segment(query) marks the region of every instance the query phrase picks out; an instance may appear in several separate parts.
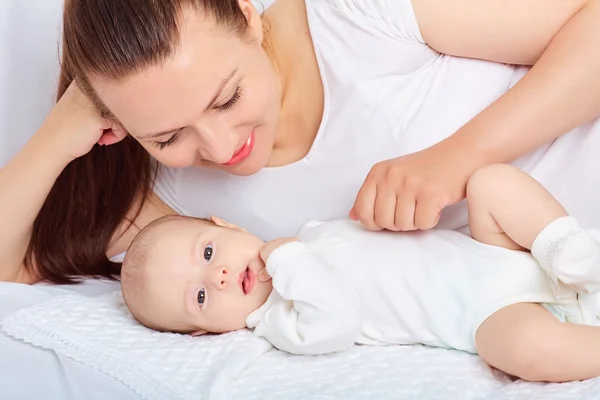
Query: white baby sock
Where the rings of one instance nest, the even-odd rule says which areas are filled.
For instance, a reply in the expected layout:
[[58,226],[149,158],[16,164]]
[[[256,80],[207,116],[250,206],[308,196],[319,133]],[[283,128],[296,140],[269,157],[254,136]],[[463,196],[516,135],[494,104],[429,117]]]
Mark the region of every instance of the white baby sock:
[[569,216],[565,216],[557,219],[544,228],[535,239],[531,251],[534,257],[548,274],[554,283],[557,290],[564,284],[570,289],[580,293],[592,294],[600,292],[600,231],[594,230],[584,230],[575,219]]

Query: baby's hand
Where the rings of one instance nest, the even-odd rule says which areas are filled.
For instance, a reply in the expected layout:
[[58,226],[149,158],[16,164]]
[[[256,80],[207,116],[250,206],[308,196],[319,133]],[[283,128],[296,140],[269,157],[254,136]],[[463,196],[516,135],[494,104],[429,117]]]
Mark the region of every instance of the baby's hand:
[[[266,243],[260,251],[260,256],[265,264],[265,266],[269,257],[275,249],[286,243],[295,242],[299,241],[297,238],[293,237],[291,238],[283,238],[274,240],[270,242]],[[259,274],[259,280],[263,282],[267,281],[272,278],[268,273],[266,268],[263,268]]]

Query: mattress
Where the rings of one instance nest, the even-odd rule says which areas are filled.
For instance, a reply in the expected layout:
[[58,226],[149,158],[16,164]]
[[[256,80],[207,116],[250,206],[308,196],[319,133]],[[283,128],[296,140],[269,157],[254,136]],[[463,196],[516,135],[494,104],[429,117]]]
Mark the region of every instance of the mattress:
[[[420,346],[388,346],[382,347],[356,346],[344,352],[322,356],[295,356],[272,349],[261,352],[260,356],[248,362],[244,369],[229,377],[227,383],[220,388],[219,398],[238,399],[444,399],[600,399],[600,379],[560,384],[531,383],[513,379],[485,365],[478,356],[456,351],[436,349]],[[25,399],[41,397],[52,399],[125,399],[148,398],[136,393],[127,385],[99,370],[75,361],[59,350],[51,351],[0,334],[0,347],[2,354],[0,358],[0,398]],[[21,309],[47,304],[57,296],[72,293],[95,296],[119,289],[117,284],[90,280],[81,285],[71,287],[35,285],[0,284],[0,318]],[[217,368],[223,369],[222,361],[218,366],[208,365],[200,372],[211,378],[204,380],[206,386],[219,378]],[[196,398],[218,398],[210,396],[208,388],[199,388]],[[237,362],[232,358],[227,358],[225,362]],[[121,356],[127,358],[125,351]]]

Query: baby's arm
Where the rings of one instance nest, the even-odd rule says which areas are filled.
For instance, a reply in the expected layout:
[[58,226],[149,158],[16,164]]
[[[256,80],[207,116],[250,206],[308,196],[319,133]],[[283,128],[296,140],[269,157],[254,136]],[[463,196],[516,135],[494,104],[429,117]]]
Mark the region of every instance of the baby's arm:
[[277,348],[295,354],[322,354],[346,349],[356,342],[361,328],[361,317],[356,302],[356,294],[332,275],[331,266],[320,261],[310,251],[303,242],[293,242],[285,244],[273,251],[266,263],[267,271],[272,278],[274,290],[283,298],[263,313],[262,319],[249,325],[255,325],[254,333],[259,336],[263,336]]
[[562,206],[541,184],[525,173],[509,165],[493,165],[476,172],[471,178],[467,187],[467,198],[471,233],[474,239],[488,244],[515,249],[530,249],[532,254],[555,283],[561,282],[571,286],[571,289],[581,293],[600,293],[600,231],[582,229],[576,220],[568,215]]

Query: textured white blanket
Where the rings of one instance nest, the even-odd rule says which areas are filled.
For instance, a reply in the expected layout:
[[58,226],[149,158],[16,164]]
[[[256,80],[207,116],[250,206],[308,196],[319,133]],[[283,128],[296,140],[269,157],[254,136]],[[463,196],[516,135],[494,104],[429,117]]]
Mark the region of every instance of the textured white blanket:
[[181,399],[226,399],[230,381],[272,347],[269,343],[253,336],[250,332],[243,331],[217,336],[210,335],[196,338],[184,335],[154,332],[138,324],[130,315],[119,291],[107,295],[92,297],[69,295],[56,297],[33,307],[22,309],[2,320],[2,330],[9,335],[35,345],[54,350],[113,377],[129,387],[142,398],[150,400]]
[[464,353],[417,346],[355,347],[342,353],[313,357],[294,356],[275,350],[266,342],[245,331],[219,336],[193,337],[153,332],[137,324],[130,316],[119,292],[92,298],[76,295],[56,297],[38,305],[18,311],[2,320],[2,330],[14,337],[63,354],[113,377],[128,386],[143,399],[238,399],[242,400],[275,399],[287,400],[296,399],[431,399],[492,400],[525,399],[566,400],[600,399],[600,379],[564,384],[544,384],[513,381],[486,366],[478,357]]

